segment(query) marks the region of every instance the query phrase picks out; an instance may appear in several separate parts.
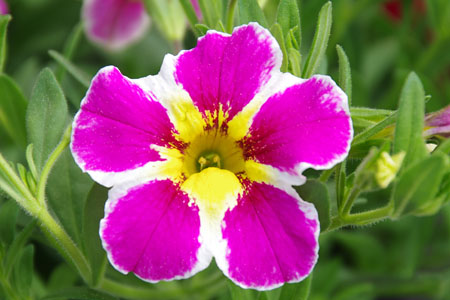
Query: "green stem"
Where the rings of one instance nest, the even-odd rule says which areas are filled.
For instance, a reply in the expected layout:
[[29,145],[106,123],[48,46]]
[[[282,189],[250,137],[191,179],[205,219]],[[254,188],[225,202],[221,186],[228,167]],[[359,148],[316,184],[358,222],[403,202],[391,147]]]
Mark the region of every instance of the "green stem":
[[9,163],[6,160],[0,152],[0,170],[12,184],[13,188],[15,188],[23,197],[18,196],[12,189],[8,189],[6,184],[1,185],[5,185],[5,192],[9,193],[20,205],[28,210],[31,209],[31,214],[37,207],[35,201],[35,199],[29,190],[21,180]]
[[322,171],[322,172],[319,178],[319,181],[324,182],[324,183],[327,182],[332,173],[333,173],[335,169],[333,166],[333,168],[326,170]]
[[47,210],[43,209],[39,212],[38,218],[41,222],[41,228],[48,233],[47,237],[51,239],[56,245],[54,246],[60,246],[62,247],[57,247],[61,254],[73,264],[77,269],[85,282],[90,283],[92,276],[90,266],[87,260],[80,250],[64,230],[54,218],[50,214]]
[[235,0],[230,0],[229,2],[226,19],[226,31],[229,33],[231,33],[233,29],[234,22],[234,18],[235,8],[237,1]]
[[351,191],[350,194],[347,199],[346,198],[340,207],[339,206],[341,216],[347,216],[350,212],[354,202],[361,192],[361,190],[358,186],[354,186]]
[[51,154],[43,168],[40,178],[38,182],[37,193],[37,201],[41,206],[46,207],[45,196],[45,189],[50,172],[58,158],[70,143],[71,131],[71,126],[68,126],[64,133],[62,139],[55,149]]
[[387,206],[376,209],[369,211],[342,216],[336,216],[332,218],[330,226],[326,229],[323,233],[329,232],[340,228],[346,226],[351,225],[360,226],[369,224],[390,217],[392,213],[393,208],[392,204],[388,204]]

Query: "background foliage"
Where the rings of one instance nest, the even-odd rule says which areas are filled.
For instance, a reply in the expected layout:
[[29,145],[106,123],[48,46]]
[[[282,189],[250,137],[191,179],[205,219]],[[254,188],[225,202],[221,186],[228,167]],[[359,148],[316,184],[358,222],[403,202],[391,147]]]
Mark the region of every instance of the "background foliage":
[[[144,39],[120,53],[107,52],[86,40],[80,20],[81,0],[10,0],[11,17],[0,17],[0,54],[0,72],[0,150],[3,161],[0,171],[0,299],[230,299],[389,299],[450,299],[450,175],[448,157],[450,146],[448,140],[436,137],[422,138],[424,112],[436,111],[450,103],[450,2],[446,0],[402,1],[339,0],[335,2],[267,0],[262,10],[254,0],[227,1],[223,0],[200,1],[203,17],[199,22],[189,9],[189,1],[180,1],[187,10],[191,26],[181,41],[173,38],[163,26],[162,16],[152,14],[152,9],[160,2],[148,0],[147,5],[154,24]],[[322,232],[320,239],[320,259],[312,275],[303,282],[268,292],[245,291],[231,284],[214,265],[188,280],[148,284],[131,275],[125,276],[114,270],[107,261],[98,236],[98,226],[108,191],[95,183],[75,165],[67,146],[70,131],[66,129],[86,92],[90,79],[104,65],[116,65],[127,77],[136,78],[158,73],[164,54],[195,46],[196,37],[210,28],[224,31],[254,20],[270,29],[281,45],[284,55],[283,70],[305,78],[317,73],[331,75],[350,96],[356,136],[347,162],[325,172],[308,171],[308,183],[296,189],[304,199],[314,202],[319,210]],[[386,189],[375,186],[373,167],[383,151],[393,154],[405,151],[406,156],[396,179]],[[425,148],[425,142],[440,145],[431,155]],[[53,232],[58,227],[65,232]]]

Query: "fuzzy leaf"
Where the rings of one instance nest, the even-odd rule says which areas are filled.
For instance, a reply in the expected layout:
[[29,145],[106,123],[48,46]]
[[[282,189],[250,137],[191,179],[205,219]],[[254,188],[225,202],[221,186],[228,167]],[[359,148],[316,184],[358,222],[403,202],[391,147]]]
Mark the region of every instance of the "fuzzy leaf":
[[84,209],[83,236],[87,257],[91,265],[94,280],[93,283],[95,285],[99,282],[103,275],[104,270],[106,266],[106,254],[104,249],[103,249],[99,235],[99,223],[104,215],[104,209],[105,203],[108,197],[108,189],[97,184],[95,184],[90,191],[88,195]]
[[277,15],[276,20],[280,25],[285,38],[289,35],[291,29],[297,27],[296,33],[294,36],[299,46],[301,39],[300,27],[301,29],[300,22],[300,16],[298,7],[297,0],[281,0],[278,7]]
[[16,221],[19,210],[18,205],[12,199],[3,203],[0,207],[0,241],[5,244],[8,245],[13,241],[15,233]]
[[294,187],[297,192],[302,199],[306,201],[314,204],[318,212],[321,230],[322,231],[326,230],[330,224],[330,197],[327,188],[325,184],[317,180],[309,180],[303,185]]
[[81,236],[83,220],[83,213],[87,196],[93,184],[88,175],[83,173],[75,163],[68,149],[66,149],[61,155],[51,172],[48,183],[47,192],[49,204],[65,229],[77,244],[81,246],[82,242]]
[[21,252],[20,258],[14,269],[14,282],[16,289],[23,298],[24,299],[28,299],[30,296],[31,288],[33,277],[33,267],[34,247],[33,245],[29,245],[24,248]]
[[347,56],[345,52],[341,46],[337,44],[336,48],[338,56],[339,62],[339,84],[340,86],[348,96],[348,103],[350,107],[351,105],[352,89],[352,85],[351,70],[349,61]]
[[6,41],[7,27],[11,19],[11,15],[0,15],[0,74],[3,70],[4,65],[6,58],[6,51],[7,45]]
[[280,69],[283,73],[287,71],[288,63],[288,55],[286,50],[285,43],[282,30],[280,24],[276,23],[275,22],[270,29],[270,31],[277,41],[280,46],[283,55],[282,64]]
[[257,0],[238,0],[239,22],[239,24],[246,24],[250,22],[257,22],[262,26],[266,28],[268,27],[268,24],[262,10],[258,4]]
[[77,288],[71,288],[49,295],[45,297],[41,298],[41,300],[64,300],[68,299],[77,300],[118,300],[118,299],[108,294],[88,288],[84,287]]
[[398,153],[402,151],[406,152],[406,156],[403,165],[407,166],[416,161],[426,156],[426,149],[422,133],[424,125],[425,102],[424,104],[425,96],[424,90],[420,80],[415,73],[410,73],[404,84],[399,101],[398,115],[395,130],[393,145],[393,154]]
[[399,217],[401,214],[414,213],[414,211],[422,209],[428,205],[433,201],[439,189],[443,177],[448,168],[448,157],[442,154],[437,154],[428,157],[404,171],[396,183],[392,196],[392,201],[394,201],[394,216]]
[[332,18],[332,6],[331,2],[327,2],[327,3],[323,5],[319,13],[319,15],[316,30],[311,48],[308,56],[306,60],[303,72],[303,78],[308,78],[312,76],[315,72],[319,66],[324,55],[326,51],[331,30]]
[[279,299],[282,300],[307,300],[309,296],[310,292],[312,278],[312,274],[311,274],[306,278],[301,281],[301,282],[290,284],[291,283],[285,284],[282,288],[281,293]]
[[0,126],[2,126],[15,143],[25,148],[26,144],[25,115],[27,107],[27,101],[22,92],[17,85],[11,78],[4,74],[0,74],[0,89],[1,93],[0,102]]
[[63,92],[51,70],[46,67],[39,75],[32,93],[30,102],[28,106],[26,117],[26,121],[28,137],[28,143],[33,145],[33,155],[35,164],[38,172],[40,173],[47,159],[61,139],[63,133],[68,122],[68,110],[66,101]]
[[57,52],[53,50],[49,50],[49,55],[57,62],[66,69],[68,73],[72,75],[76,80],[86,88],[90,87],[90,81],[91,81],[89,77],[84,71],[80,69],[76,66],[70,61],[65,58],[64,56]]

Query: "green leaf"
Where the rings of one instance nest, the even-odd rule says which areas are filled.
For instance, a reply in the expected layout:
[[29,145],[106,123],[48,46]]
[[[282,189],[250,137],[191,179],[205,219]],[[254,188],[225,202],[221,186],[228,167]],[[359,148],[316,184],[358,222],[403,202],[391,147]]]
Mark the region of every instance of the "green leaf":
[[222,11],[222,2],[217,0],[198,0],[199,5],[202,13],[203,18],[208,26],[212,28],[213,27],[219,22],[217,21],[221,21]]
[[15,201],[10,200],[3,203],[0,207],[0,241],[8,246],[14,239],[15,231],[17,216],[19,211],[19,208]]
[[280,24],[276,23],[275,22],[270,29],[270,31],[277,41],[280,46],[283,56],[281,68],[282,73],[287,71],[288,63],[288,57],[285,45],[285,43],[282,30]]
[[392,195],[392,200],[394,203],[394,216],[397,217],[402,214],[413,213],[417,210],[425,208],[430,202],[434,200],[435,196],[439,190],[440,184],[444,175],[448,170],[448,156],[441,154],[437,154],[428,157],[404,171],[396,183]]
[[11,19],[11,15],[0,15],[0,73],[3,72],[4,65],[6,58],[6,53],[7,43],[6,39],[7,27]]
[[323,5],[319,13],[319,15],[316,30],[311,48],[305,63],[303,74],[302,78],[307,78],[311,77],[319,66],[322,58],[325,54],[330,34],[332,21],[332,6],[331,2],[327,2],[327,3]]
[[24,248],[21,252],[20,258],[18,262],[14,267],[14,284],[17,291],[21,294],[23,298],[30,298],[31,287],[33,278],[33,267],[34,247],[33,245],[29,245]]
[[108,294],[88,288],[84,287],[79,287],[75,288],[70,288],[41,298],[41,300],[64,300],[68,299],[75,300],[118,300],[118,299]]
[[295,38],[298,45],[300,45],[301,40],[301,36],[300,29],[301,28],[300,21],[300,16],[298,7],[297,0],[281,0],[278,7],[277,15],[276,20],[280,25],[285,38],[290,34],[290,30],[296,27],[298,28],[296,31]]
[[34,219],[15,237],[12,243],[7,252],[5,267],[5,275],[9,275],[17,261],[21,252],[21,251],[27,242],[33,231],[37,223],[38,222]]
[[199,32],[201,37],[202,36],[205,35],[208,30],[210,29],[207,25],[203,24],[196,24],[195,27]]
[[[84,34],[84,26],[82,22],[81,22],[77,24],[76,24],[72,31],[66,40],[63,53],[65,58],[70,61],[72,58]],[[60,83],[65,74],[66,68],[61,64],[60,63],[55,72],[55,76]]]
[[249,289],[244,289],[236,285],[231,281],[227,280],[229,290],[231,295],[231,299],[234,300],[251,300],[256,299],[257,295],[257,291]]
[[402,151],[406,152],[406,156],[403,165],[407,166],[416,161],[426,156],[427,153],[422,135],[424,124],[424,119],[425,105],[424,101],[425,97],[424,89],[420,80],[415,73],[411,72],[407,78],[404,85],[400,96],[398,114],[395,130],[393,145],[393,154],[398,153]]
[[352,89],[352,85],[351,70],[349,61],[347,56],[345,52],[341,46],[337,44],[336,48],[338,56],[339,62],[339,84],[340,86],[348,96],[348,102],[349,106],[351,105]]
[[47,290],[51,292],[55,292],[65,288],[70,288],[79,280],[79,276],[67,263],[62,263],[55,268],[54,268],[48,280],[47,286]]
[[268,28],[268,24],[262,10],[258,4],[257,0],[238,0],[239,21],[239,25],[243,24],[247,24],[250,22],[257,22],[262,26],[266,28]]
[[26,144],[25,116],[27,105],[27,101],[18,86],[11,78],[4,74],[0,74],[0,89],[1,93],[0,102],[0,126],[4,127],[7,133],[16,144],[25,148]]
[[46,67],[39,75],[32,93],[30,102],[28,106],[26,117],[26,121],[28,137],[28,142],[33,145],[33,155],[36,168],[38,173],[40,173],[48,157],[60,141],[68,120],[68,110],[66,101],[61,88],[51,70]]
[[281,293],[279,299],[282,300],[307,300],[309,296],[311,287],[312,275],[311,273],[307,278],[303,279],[301,282],[292,284],[285,284],[282,288]]
[[300,77],[301,75],[301,55],[299,51],[297,49],[293,48],[289,48],[288,52],[289,58],[289,64],[291,73],[296,76]]
[[366,129],[355,136],[352,142],[352,147],[357,144],[362,143],[366,141],[370,138],[381,132],[388,127],[396,122],[398,113],[395,111],[387,117],[373,126]]
[[191,2],[192,1],[186,0],[180,0],[180,3],[183,8],[184,11],[192,28],[193,29],[195,34],[198,36],[199,33],[195,26],[195,25],[199,23],[199,21],[196,14]]
[[104,209],[105,203],[108,197],[108,189],[97,184],[95,184],[90,191],[84,208],[83,238],[85,245],[87,257],[90,263],[93,275],[93,282],[94,286],[99,283],[103,275],[104,270],[106,266],[106,254],[102,246],[99,234],[99,225],[100,219],[102,219],[104,215]]
[[330,224],[330,197],[327,188],[325,184],[317,180],[308,180],[304,185],[300,186],[293,186],[301,198],[306,201],[314,204],[318,212],[321,230],[322,231],[326,230]]
[[48,181],[47,192],[49,205],[52,209],[65,229],[77,244],[81,246],[82,242],[81,236],[83,220],[83,213],[87,196],[93,184],[88,175],[83,173],[75,163],[68,149],[65,149],[53,168]]
[[62,55],[56,51],[52,50],[49,50],[49,55],[57,62],[66,69],[68,73],[72,75],[79,83],[83,85],[86,89],[89,88],[91,79],[90,78],[87,74],[76,66]]

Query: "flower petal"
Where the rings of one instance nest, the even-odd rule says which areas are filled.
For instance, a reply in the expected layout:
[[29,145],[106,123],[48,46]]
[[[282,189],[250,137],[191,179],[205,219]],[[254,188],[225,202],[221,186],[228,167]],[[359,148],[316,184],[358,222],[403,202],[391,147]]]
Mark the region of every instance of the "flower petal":
[[0,15],[8,14],[9,12],[8,6],[6,1],[4,0],[0,0]]
[[282,57],[280,49],[276,41],[267,30],[255,23],[235,28],[231,36],[211,30],[202,38],[198,42],[197,46],[193,50],[182,52],[177,59],[175,79],[188,92],[194,103],[205,117],[212,117],[216,123],[219,118],[230,119],[240,111],[256,95],[263,85],[269,81],[273,72],[278,71],[281,64]]
[[296,79],[297,83],[288,87],[284,90],[274,94],[264,103],[253,117],[247,136],[241,141],[246,158],[255,160],[260,163],[270,165],[282,171],[295,175],[300,175],[306,168],[311,167],[317,169],[326,169],[343,160],[348,153],[353,135],[352,123],[350,117],[346,95],[334,82],[329,76],[316,75],[308,80]]
[[138,0],[85,0],[82,10],[82,15],[85,23],[87,36],[92,40],[111,50],[118,50],[126,46],[142,37],[148,27],[150,20],[146,12],[143,2]]
[[[174,129],[167,115],[166,109],[149,94],[145,92],[135,83],[122,75],[119,70],[113,67],[105,67],[96,75],[86,96],[81,103],[81,108],[74,121],[71,148],[75,159],[82,169],[87,172],[98,182],[109,187],[117,182],[117,178],[121,176],[121,172],[132,170],[143,166],[150,162],[163,161],[158,152],[150,146],[173,147],[178,143],[173,135]],[[120,181],[126,181],[131,176],[122,176]]]
[[219,253],[214,253],[218,266],[223,270],[225,274],[237,284],[245,288],[254,288],[260,290],[268,290],[279,286],[286,282],[297,282],[302,280],[310,273],[318,258],[318,247],[319,223],[316,210],[312,204],[302,201],[290,187],[284,191],[270,185],[258,183],[249,183],[245,194],[239,199],[236,207],[226,213],[222,229],[222,234],[227,243],[226,251]]
[[169,180],[153,181],[130,189],[114,187],[110,192],[108,201],[105,208],[105,218],[101,220],[101,226],[100,233],[104,247],[108,254],[108,258],[115,268],[124,273],[133,272],[144,280],[152,282],[164,280],[187,278],[202,270],[208,266],[211,260],[211,256],[202,245],[199,238],[200,232],[200,220],[197,207],[189,204],[189,198],[175,185]]

